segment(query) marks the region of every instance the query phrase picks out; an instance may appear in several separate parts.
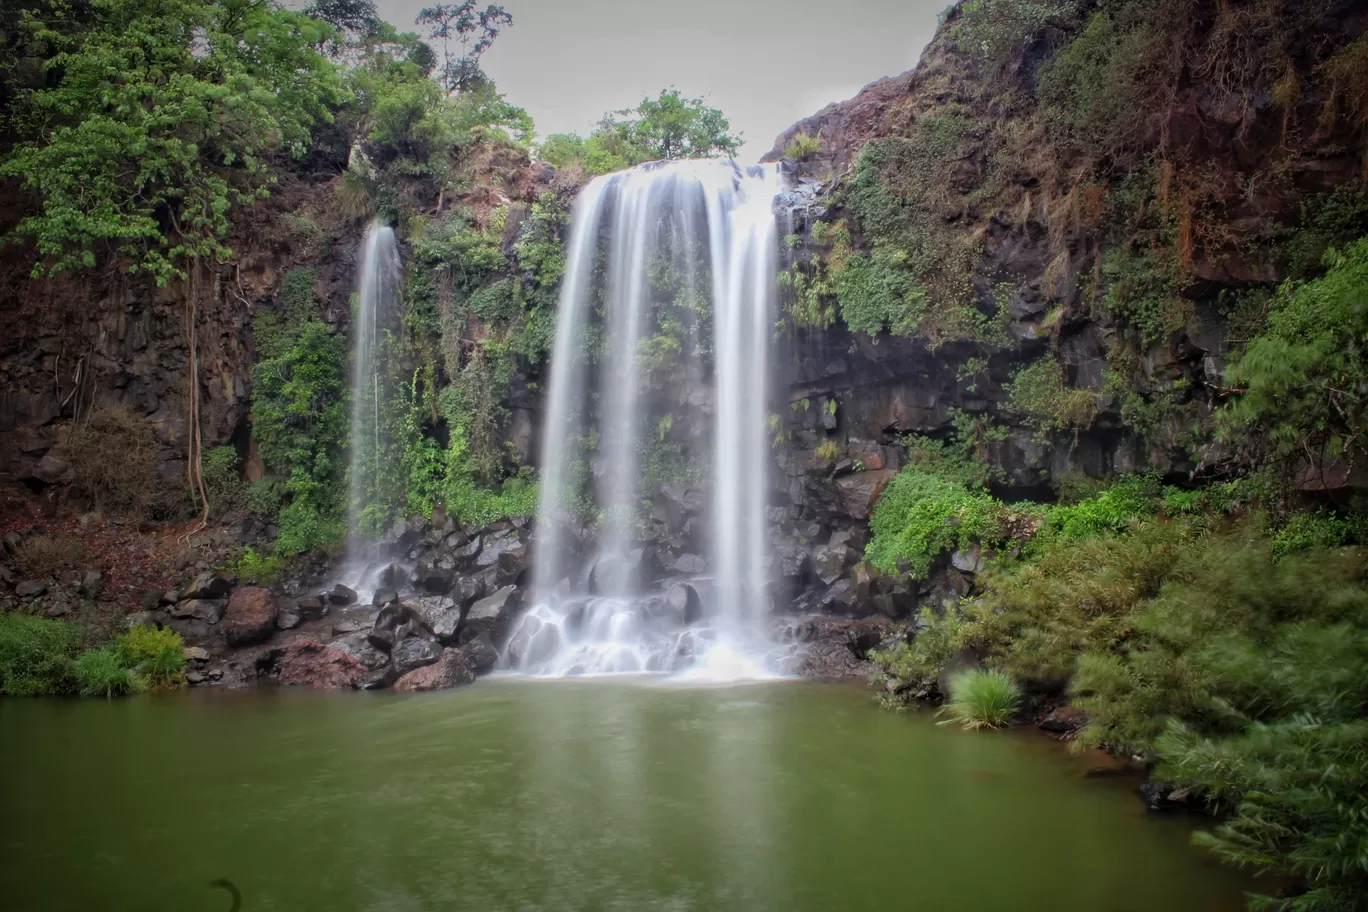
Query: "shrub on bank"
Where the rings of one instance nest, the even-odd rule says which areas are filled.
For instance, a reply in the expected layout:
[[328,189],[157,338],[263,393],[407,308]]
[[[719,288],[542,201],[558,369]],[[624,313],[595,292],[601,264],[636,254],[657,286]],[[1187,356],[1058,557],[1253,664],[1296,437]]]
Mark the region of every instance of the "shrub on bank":
[[146,681],[124,663],[116,647],[108,647],[101,649],[88,651],[75,662],[74,670],[79,692],[82,696],[111,698],[139,693],[146,689]]
[[134,627],[101,648],[80,652],[86,635],[77,625],[14,613],[0,615],[0,696],[43,696],[73,694],[112,697],[141,692],[150,687],[176,687],[185,684],[182,637],[169,629]]
[[74,660],[82,641],[81,631],[72,625],[60,621],[43,619],[15,613],[0,614],[0,694],[8,696],[32,696],[69,693],[75,689]]
[[1005,727],[1019,707],[1022,695],[1021,690],[1011,676],[1001,671],[985,669],[968,669],[954,676],[949,683],[950,699],[939,712],[948,717],[941,724],[954,722],[967,729],[995,729]]

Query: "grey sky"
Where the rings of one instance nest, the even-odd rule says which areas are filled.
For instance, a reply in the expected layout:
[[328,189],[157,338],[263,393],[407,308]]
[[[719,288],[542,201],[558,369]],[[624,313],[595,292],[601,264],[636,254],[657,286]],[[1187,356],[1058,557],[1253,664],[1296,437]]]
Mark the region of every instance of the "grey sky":
[[[870,81],[911,68],[935,29],[937,14],[949,0],[605,0],[502,0],[515,22],[484,56],[484,67],[511,103],[525,107],[536,121],[539,136],[562,132],[586,133],[605,111],[634,106],[643,97],[673,85],[689,96],[702,96],[729,116],[733,130],[745,134],[741,158],[753,160],[767,152],[780,131],[832,101],[848,98]],[[379,13],[401,30],[411,30],[418,10],[433,0],[378,0]]]

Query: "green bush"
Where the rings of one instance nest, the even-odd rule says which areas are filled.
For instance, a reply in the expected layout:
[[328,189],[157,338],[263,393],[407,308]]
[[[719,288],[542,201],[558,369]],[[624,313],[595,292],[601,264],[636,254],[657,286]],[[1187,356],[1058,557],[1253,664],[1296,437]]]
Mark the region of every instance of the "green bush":
[[75,689],[74,660],[83,640],[83,634],[76,626],[60,621],[37,618],[22,614],[0,614],[0,694],[11,696],[34,696],[69,693]]
[[265,478],[246,486],[243,499],[249,511],[256,516],[266,519],[275,519],[280,511],[282,500],[282,493],[280,485],[275,479]]
[[1021,690],[1011,676],[1001,671],[981,669],[968,669],[953,676],[949,682],[950,698],[939,712],[947,717],[941,724],[956,723],[967,729],[996,729],[1006,726],[1020,704]]
[[201,470],[207,497],[215,513],[220,515],[244,505],[245,489],[240,472],[240,461],[236,449],[231,446],[218,446],[210,449],[203,454]]
[[919,614],[916,634],[911,642],[898,642],[889,648],[874,651],[869,654],[876,667],[872,683],[881,688],[880,702],[888,708],[901,709],[915,707],[919,702],[939,697],[939,674],[962,643],[965,626],[962,616],[953,607],[938,615],[929,608],[923,608]]
[[1161,485],[1157,477],[1149,475],[1136,476],[1124,476],[1103,490],[1074,504],[1053,507],[1047,511],[1045,523],[1041,530],[1041,538],[1046,539],[1058,538],[1067,541],[1078,541],[1108,532],[1124,532],[1134,520],[1156,515],[1160,503]]
[[1007,388],[1010,408],[1043,432],[1054,431],[1060,432],[1085,430],[1093,423],[1098,411],[1093,390],[1068,387],[1063,365],[1047,354],[1017,372]]
[[241,548],[229,563],[230,570],[240,581],[253,583],[258,585],[269,586],[279,581],[284,577],[287,567],[285,558],[279,554],[268,554],[260,552],[249,545]]
[[185,660],[183,650],[184,644],[181,635],[168,628],[137,626],[116,638],[113,649],[121,664],[155,687],[175,687],[184,683]]
[[985,493],[970,490],[961,484],[946,480],[910,464],[891,480],[876,506],[871,523],[873,536],[866,550],[865,559],[884,572],[897,572],[901,564],[913,578],[923,579],[927,577],[936,558],[946,551],[966,548],[976,544],[991,548],[1005,539],[1004,525],[1006,510],[1001,503]]
[[783,153],[784,158],[801,161],[811,157],[819,152],[821,147],[820,136],[811,136],[804,131],[798,131],[786,146]]
[[96,696],[110,698],[140,693],[146,689],[146,683],[140,675],[125,664],[114,646],[88,651],[75,661],[74,670],[79,692],[82,696]]
[[1227,382],[1242,389],[1223,415],[1227,438],[1243,442],[1253,437],[1270,456],[1296,464],[1310,456],[1316,469],[1333,460],[1359,461],[1368,456],[1368,361],[1364,349],[1368,331],[1368,243],[1368,236],[1339,251],[1326,253],[1327,272],[1321,279],[1283,284],[1269,309],[1267,330],[1248,345],[1227,370]]

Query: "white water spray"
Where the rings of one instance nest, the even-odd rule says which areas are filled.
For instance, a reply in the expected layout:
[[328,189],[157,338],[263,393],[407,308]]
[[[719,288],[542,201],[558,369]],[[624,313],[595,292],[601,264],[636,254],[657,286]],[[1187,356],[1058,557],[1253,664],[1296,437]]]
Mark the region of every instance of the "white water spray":
[[[519,670],[551,675],[684,670],[700,678],[732,679],[766,674],[768,595],[765,513],[769,454],[766,426],[769,340],[774,322],[778,241],[772,206],[783,185],[776,165],[742,170],[729,161],[658,162],[594,180],[581,194],[574,211],[551,368],[534,561],[534,602],[511,636],[506,661]],[[659,444],[668,440],[711,486],[711,503],[693,504],[708,514],[706,528],[666,533],[704,539],[697,549],[708,556],[707,568],[674,566],[674,581],[653,589],[651,562],[661,535],[649,532],[663,490],[657,471]]]

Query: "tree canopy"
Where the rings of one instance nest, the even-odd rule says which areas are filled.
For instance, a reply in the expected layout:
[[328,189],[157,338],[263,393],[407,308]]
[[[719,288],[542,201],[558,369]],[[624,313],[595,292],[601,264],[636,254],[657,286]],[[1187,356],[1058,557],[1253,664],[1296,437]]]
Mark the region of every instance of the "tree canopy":
[[17,179],[41,197],[39,210],[20,221],[16,234],[34,238],[41,257],[36,274],[93,266],[101,249],[112,247],[130,257],[134,271],[147,271],[161,283],[183,270],[176,264],[187,257],[226,256],[227,213],[233,204],[264,194],[274,178],[267,162],[271,156],[304,154],[316,124],[330,120],[342,90],[339,74],[318,50],[335,32],[322,20],[250,0],[89,0],[78,16],[66,4],[53,3],[24,10],[18,23],[26,43],[47,49],[47,85],[21,93],[10,116],[26,137],[0,165],[0,177]]
[[702,98],[684,98],[678,89],[665,89],[655,98],[645,97],[636,107],[606,113],[587,139],[574,134],[556,134],[548,137],[541,147],[541,157],[561,169],[579,163],[589,174],[605,174],[652,160],[713,157],[734,154],[741,144],[741,136],[730,133],[730,122],[719,109],[708,106]]

